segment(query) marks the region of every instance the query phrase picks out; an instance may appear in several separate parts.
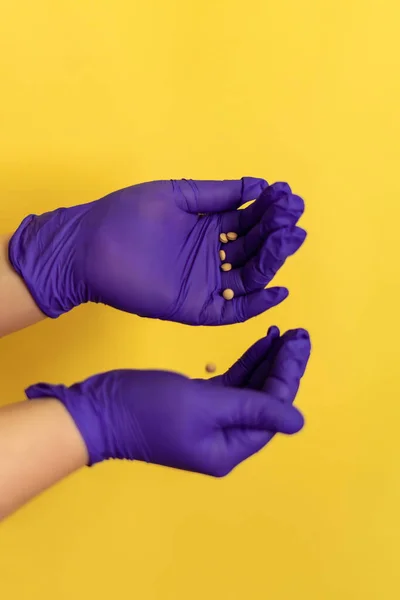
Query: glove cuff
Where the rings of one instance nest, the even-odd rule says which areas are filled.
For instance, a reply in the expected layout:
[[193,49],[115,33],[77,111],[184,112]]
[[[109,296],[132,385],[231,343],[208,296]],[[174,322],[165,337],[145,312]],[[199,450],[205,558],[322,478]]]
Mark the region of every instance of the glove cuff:
[[31,214],[25,218],[11,238],[8,251],[9,258],[11,265],[24,281],[31,295],[42,312],[50,318],[56,318],[87,300],[87,291],[81,276],[77,277],[73,270],[75,247],[76,242],[74,232],[77,227],[77,219],[72,218],[66,219],[64,214],[70,209],[60,209],[39,216]]

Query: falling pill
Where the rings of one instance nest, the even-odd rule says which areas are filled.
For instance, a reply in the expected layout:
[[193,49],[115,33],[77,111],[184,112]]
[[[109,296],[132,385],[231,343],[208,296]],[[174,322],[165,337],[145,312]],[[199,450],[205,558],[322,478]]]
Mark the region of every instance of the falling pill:
[[216,365],[214,363],[210,362],[206,364],[205,369],[207,373],[214,373],[216,370]]
[[220,260],[223,261],[226,259],[226,254],[224,250],[220,250],[219,253]]
[[219,237],[221,243],[227,243],[228,241],[228,239],[227,234],[223,233],[221,233]]
[[229,263],[223,263],[221,266],[221,270],[225,272],[230,271],[232,269],[232,265]]
[[238,238],[238,234],[234,232],[228,232],[226,235],[227,239],[230,241],[234,241]]
[[234,296],[234,293],[232,289],[227,288],[227,289],[224,290],[222,295],[225,300],[232,300]]

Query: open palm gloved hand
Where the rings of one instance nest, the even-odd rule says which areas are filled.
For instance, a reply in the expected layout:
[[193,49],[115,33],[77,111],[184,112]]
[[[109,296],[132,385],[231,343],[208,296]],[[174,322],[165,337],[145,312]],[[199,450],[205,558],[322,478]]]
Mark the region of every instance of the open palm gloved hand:
[[303,330],[291,330],[280,336],[278,328],[272,327],[266,336],[251,347],[224,375],[207,380],[192,380],[172,372],[121,370],[97,375],[71,387],[56,385],[38,384],[27,389],[29,399],[50,397],[59,399],[67,409],[81,434],[87,447],[90,464],[113,458],[145,461],[165,466],[217,476],[225,475],[241,462],[264,447],[276,433],[293,434],[303,427],[303,417],[292,405],[309,358],[310,344],[308,333]]
[[[244,321],[280,303],[288,295],[285,288],[265,288],[288,257],[299,249],[307,234],[296,225],[304,209],[303,200],[292,193],[288,184],[278,183],[270,186],[262,179],[246,177],[236,181],[159,181],[137,185],[113,193],[97,201],[69,208],[62,208],[39,216],[31,215],[25,218],[11,239],[9,249],[11,264],[24,281],[42,312],[53,319],[86,301],[100,302],[137,315],[174,321],[192,325],[221,325]],[[220,239],[221,233],[237,233],[237,239],[223,244]],[[245,210],[237,210],[242,204],[257,199]],[[227,301],[222,295],[225,289],[233,299]]]

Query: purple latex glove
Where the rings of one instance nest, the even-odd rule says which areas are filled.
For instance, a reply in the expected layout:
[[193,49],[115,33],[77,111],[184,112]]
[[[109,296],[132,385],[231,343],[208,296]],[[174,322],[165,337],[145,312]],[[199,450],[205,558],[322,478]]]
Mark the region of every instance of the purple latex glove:
[[98,375],[69,388],[58,385],[37,384],[26,391],[28,398],[56,397],[63,403],[73,418],[87,446],[91,464],[112,458],[138,460],[216,476],[226,475],[238,464],[265,446],[276,432],[293,434],[303,427],[303,416],[292,406],[310,354],[310,339],[305,330],[292,330],[279,337],[279,330],[273,326],[266,336],[251,347],[244,355],[225,375],[208,380],[192,380],[172,372],[120,370]]
[[[288,256],[297,251],[307,234],[295,225],[304,210],[303,200],[292,193],[288,184],[280,183],[269,186],[261,179],[247,177],[237,181],[158,181],[134,186],[111,194],[97,201],[70,208],[62,208],[40,216],[30,215],[22,223],[10,241],[9,256],[14,269],[20,274],[43,313],[54,318],[87,301],[100,302],[137,315],[174,321],[192,325],[220,325],[244,321],[281,302],[288,295],[285,288],[264,289]],[[233,265],[231,272],[222,272],[218,251],[222,246],[226,253],[226,261]],[[219,242],[220,232],[237,232],[240,238],[225,245]],[[221,292],[230,287],[236,295],[232,301],[223,300]],[[256,198],[256,202],[244,210],[237,210],[243,203]]]

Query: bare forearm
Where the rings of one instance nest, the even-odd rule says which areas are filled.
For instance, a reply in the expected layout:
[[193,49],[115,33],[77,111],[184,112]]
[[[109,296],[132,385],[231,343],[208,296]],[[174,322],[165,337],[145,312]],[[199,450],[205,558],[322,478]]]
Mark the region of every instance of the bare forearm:
[[8,258],[8,247],[10,236],[0,236],[0,337],[4,336],[18,330],[29,326],[45,318],[45,316],[40,310],[33,299],[23,281],[14,270],[11,265]]
[[88,463],[87,449],[75,425],[67,411],[58,400],[47,399],[43,400],[27,401],[6,406],[0,409],[0,519],[4,518],[35,496],[71,473]]

